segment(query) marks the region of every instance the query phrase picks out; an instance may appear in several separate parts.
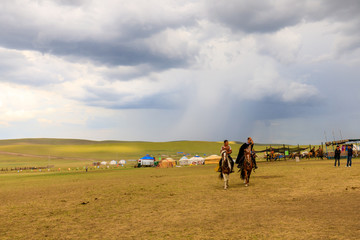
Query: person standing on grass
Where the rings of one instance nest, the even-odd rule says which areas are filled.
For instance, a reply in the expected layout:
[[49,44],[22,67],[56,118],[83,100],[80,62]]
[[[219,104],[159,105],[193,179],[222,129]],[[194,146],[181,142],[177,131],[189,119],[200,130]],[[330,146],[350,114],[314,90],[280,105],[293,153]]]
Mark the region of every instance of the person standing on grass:
[[[228,140],[224,140],[224,144],[221,148],[220,152],[224,151],[225,149],[230,160],[231,166],[231,167],[233,170],[234,162],[230,154],[232,153],[232,150],[230,145],[229,144]],[[221,169],[220,169],[222,162],[222,158],[220,158],[219,165],[219,170],[217,171],[221,172]]]
[[335,150],[335,152],[334,156],[335,160],[334,167],[336,167],[336,163],[338,160],[338,168],[340,165],[340,157],[341,153],[340,146],[337,146]]
[[348,146],[348,150],[347,148],[348,152],[347,163],[346,167],[351,167],[352,163],[352,157],[353,153],[352,146]]

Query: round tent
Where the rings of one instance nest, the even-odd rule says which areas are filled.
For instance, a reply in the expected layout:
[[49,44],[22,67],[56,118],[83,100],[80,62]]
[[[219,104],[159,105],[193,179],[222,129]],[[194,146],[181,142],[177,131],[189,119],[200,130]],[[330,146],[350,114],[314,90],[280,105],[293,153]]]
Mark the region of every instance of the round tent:
[[112,162],[111,160],[109,164],[112,165],[116,165],[118,163],[114,160],[112,160]]
[[221,158],[221,156],[216,155],[212,155],[210,156],[205,158],[205,162],[208,163],[212,164],[213,163],[218,163]]
[[191,163],[189,159],[185,156],[183,156],[179,161],[179,165],[183,166],[184,165],[190,165]]
[[189,159],[192,165],[201,165],[205,164],[205,159],[197,155]]
[[160,161],[159,165],[157,166],[160,168],[167,168],[176,166],[176,161],[171,158],[167,158],[165,159]]

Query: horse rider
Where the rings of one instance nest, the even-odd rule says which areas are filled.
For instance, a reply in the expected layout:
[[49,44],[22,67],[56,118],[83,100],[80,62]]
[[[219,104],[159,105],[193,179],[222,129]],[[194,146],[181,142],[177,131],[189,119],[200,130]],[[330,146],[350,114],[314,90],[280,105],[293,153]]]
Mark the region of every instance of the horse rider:
[[[232,153],[232,150],[230,145],[229,144],[228,140],[224,140],[224,144],[221,148],[220,153],[225,150],[229,159],[230,159],[230,161],[232,169],[233,169],[234,163],[234,162],[230,154]],[[219,168],[218,172],[222,172],[221,171],[222,158],[220,158],[219,164]]]
[[248,143],[245,143],[240,147],[238,155],[235,163],[236,163],[239,165],[236,167],[241,168],[242,168],[244,159],[244,153],[245,149],[247,149],[250,145],[251,147],[251,152],[252,156],[251,158],[253,162],[255,169],[257,169],[258,168],[256,162],[256,160],[254,156],[253,147],[254,143],[251,137],[248,137],[247,142]]

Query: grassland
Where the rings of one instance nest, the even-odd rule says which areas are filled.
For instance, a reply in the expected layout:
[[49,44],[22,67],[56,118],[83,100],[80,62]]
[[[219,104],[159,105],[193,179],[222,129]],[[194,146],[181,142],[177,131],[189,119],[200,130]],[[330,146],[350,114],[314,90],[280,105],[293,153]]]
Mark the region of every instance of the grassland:
[[360,234],[360,216],[357,212],[360,208],[360,166],[355,158],[352,168],[345,168],[343,160],[340,168],[333,167],[333,162],[328,160],[319,161],[311,160],[302,161],[260,162],[258,171],[252,175],[250,186],[245,188],[237,174],[231,174],[230,187],[226,192],[212,165],[163,169],[146,168],[140,169],[129,168],[92,171],[88,172],[81,171],[67,172],[25,173],[21,174],[13,173],[0,174],[0,191],[2,204],[0,206],[0,225],[1,239],[357,239]]
[[[29,167],[36,167],[53,165],[54,169],[63,168],[82,168],[90,165],[94,162],[101,161],[122,160],[120,159],[133,160],[141,158],[147,153],[157,158],[162,157],[172,157],[176,159],[180,158],[185,154],[189,154],[192,156],[198,154],[203,156],[218,153],[222,143],[212,142],[190,141],[168,142],[128,142],[106,141],[96,141],[65,139],[19,139],[15,140],[4,140],[0,141],[0,168]],[[235,147],[240,144],[234,144]]]
[[[0,140],[0,168],[55,165],[50,171],[14,171],[0,172],[0,227],[1,239],[357,239],[360,234],[360,216],[357,212],[360,208],[360,170],[359,159],[353,159],[353,168],[345,168],[343,159],[341,167],[333,167],[333,160],[312,160],[267,162],[259,160],[259,169],[251,176],[250,187],[246,188],[235,173],[231,175],[229,190],[223,190],[223,184],[214,170],[215,165],[170,168],[166,169],[148,168],[135,169],[130,164],[124,167],[105,169],[90,168],[87,173],[83,168],[95,161],[118,159],[136,159],[148,153],[154,156],[168,156],[179,159],[182,155],[177,152],[204,155],[217,154],[222,142],[192,142],[188,141],[157,143],[143,142],[118,142],[112,141],[98,142],[82,140],[51,139]],[[241,143],[231,143],[235,153]],[[256,150],[263,150],[267,145],[256,145]],[[66,171],[69,166],[73,171]]]
[[137,159],[147,154],[159,157],[163,155],[170,156],[182,156],[182,154],[176,154],[179,152],[192,155],[198,154],[200,155],[218,153],[222,143],[212,142],[190,141],[168,142],[160,142],[156,143],[152,142],[124,142],[106,141],[102,142],[78,140],[61,140],[49,139],[48,141],[45,139],[22,139],[24,140],[0,141],[0,151],[5,152],[18,153],[31,155],[35,155],[38,157],[48,157],[88,159],[102,160],[123,159]]
[[[213,154],[219,154],[219,150],[223,142],[187,141],[165,142],[132,142],[110,141],[96,141],[69,139],[16,139],[14,140],[0,140],[0,168],[25,167],[36,167],[52,165],[56,168],[81,168],[85,166],[90,165],[95,161],[107,161],[124,159],[129,160],[137,159],[147,154],[149,154],[157,158],[167,156],[176,159],[181,158],[183,154],[206,156]],[[241,143],[230,142],[234,152],[232,156],[236,156]],[[261,150],[266,149],[267,145],[256,144],[256,150]]]

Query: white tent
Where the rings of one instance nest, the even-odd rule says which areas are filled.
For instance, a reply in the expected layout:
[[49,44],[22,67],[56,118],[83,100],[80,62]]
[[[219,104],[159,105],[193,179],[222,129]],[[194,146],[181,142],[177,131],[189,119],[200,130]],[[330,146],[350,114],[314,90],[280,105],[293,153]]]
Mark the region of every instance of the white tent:
[[101,164],[102,165],[107,165],[107,162],[106,161],[102,161]]
[[189,159],[185,157],[185,156],[180,159],[179,162],[180,165],[191,165],[189,164],[196,165],[203,165],[205,163],[205,159],[197,155]]
[[109,164],[112,165],[116,165],[118,163],[114,160],[112,160],[112,162],[111,160]]
[[190,165],[191,163],[187,157],[185,156],[183,156],[179,161],[179,165]]
[[189,159],[190,160],[192,165],[203,165],[205,163],[205,159],[197,155]]
[[124,165],[125,163],[126,165],[126,161],[124,160],[120,160],[119,163],[120,164]]

